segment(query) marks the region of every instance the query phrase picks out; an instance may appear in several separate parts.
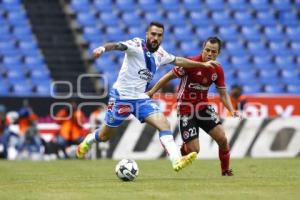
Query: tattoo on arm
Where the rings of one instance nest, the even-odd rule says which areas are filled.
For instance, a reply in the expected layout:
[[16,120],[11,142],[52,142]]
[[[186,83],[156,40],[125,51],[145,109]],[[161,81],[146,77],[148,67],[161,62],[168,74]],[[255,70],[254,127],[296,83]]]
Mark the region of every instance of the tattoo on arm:
[[124,51],[127,50],[128,47],[125,45],[121,43],[107,43],[103,46],[105,47],[105,51],[109,51],[114,50]]

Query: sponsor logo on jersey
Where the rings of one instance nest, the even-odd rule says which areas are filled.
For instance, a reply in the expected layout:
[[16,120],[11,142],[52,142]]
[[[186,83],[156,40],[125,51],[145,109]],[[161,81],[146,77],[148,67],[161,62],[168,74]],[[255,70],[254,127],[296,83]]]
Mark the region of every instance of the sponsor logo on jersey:
[[190,88],[197,90],[207,90],[210,88],[205,86],[204,86],[198,83],[191,83],[187,86]]
[[148,82],[150,82],[153,78],[153,73],[151,72],[147,69],[140,69],[138,73],[140,78],[147,81]]

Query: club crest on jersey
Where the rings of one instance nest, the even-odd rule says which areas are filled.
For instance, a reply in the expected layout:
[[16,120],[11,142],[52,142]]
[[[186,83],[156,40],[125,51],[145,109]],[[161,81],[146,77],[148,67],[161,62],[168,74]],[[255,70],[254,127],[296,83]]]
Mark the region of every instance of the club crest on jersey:
[[181,67],[176,66],[175,69],[177,73],[181,76],[183,76],[185,73],[184,69]]
[[183,137],[184,139],[188,139],[189,137],[189,132],[188,131],[184,131],[183,133]]
[[148,82],[150,82],[153,78],[153,73],[151,72],[147,69],[140,69],[138,73],[140,78],[147,81]]
[[211,78],[213,82],[214,81],[217,80],[218,76],[217,73],[213,73]]

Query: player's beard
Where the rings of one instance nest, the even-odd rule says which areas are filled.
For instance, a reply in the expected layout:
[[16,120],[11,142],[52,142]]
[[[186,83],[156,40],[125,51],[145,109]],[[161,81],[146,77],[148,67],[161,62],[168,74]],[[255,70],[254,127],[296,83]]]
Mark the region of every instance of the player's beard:
[[158,49],[160,45],[160,43],[158,43],[157,47],[153,48],[150,41],[149,40],[148,38],[146,41],[146,45],[149,51],[152,53],[158,50]]

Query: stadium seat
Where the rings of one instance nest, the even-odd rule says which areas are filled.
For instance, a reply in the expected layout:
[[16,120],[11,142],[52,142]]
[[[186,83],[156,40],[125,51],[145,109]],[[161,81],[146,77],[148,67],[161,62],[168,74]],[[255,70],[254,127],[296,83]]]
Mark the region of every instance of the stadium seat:
[[173,11],[171,12],[175,12],[179,11],[180,5],[179,7],[180,3],[179,0],[160,0],[160,5],[162,9],[163,10],[168,12]]
[[253,26],[248,27],[244,26],[241,29],[241,34],[247,41],[256,42],[260,41],[261,37],[260,31],[259,30],[256,26],[252,27]]
[[138,6],[142,11],[143,12],[156,12],[158,7],[158,3],[157,0],[138,0]]
[[231,24],[232,22],[231,18],[229,14],[229,12],[225,11],[214,11],[216,12],[212,12],[212,16],[211,17],[213,21],[213,23],[219,26],[227,26]]
[[289,11],[284,11],[279,13],[279,20],[280,24],[290,27],[295,27],[299,26],[299,23],[297,18],[297,14],[293,12],[292,13],[289,9]]
[[259,84],[248,84],[244,83],[242,87],[243,87],[243,93],[246,94],[252,94],[261,93],[262,91],[262,86]]
[[282,31],[281,28],[277,27],[265,27],[264,30],[264,34],[266,38],[270,41],[280,41],[284,40],[284,36]]
[[183,4],[182,2],[184,8],[187,12],[191,12],[195,11],[198,12],[202,9],[203,3],[198,0],[183,0]]
[[14,83],[12,86],[12,95],[15,96],[31,96],[33,93],[33,88],[30,82],[25,82],[23,83]]
[[232,25],[233,26],[220,26],[218,30],[219,36],[219,37],[223,39],[221,40],[228,41],[236,41],[238,38],[238,33],[236,27]]
[[272,0],[272,7],[275,7],[273,8],[279,11],[290,11],[291,9],[291,4],[290,0]]
[[121,0],[116,0],[115,3],[116,8],[120,10],[123,13],[134,12],[135,10],[135,4],[134,0],[125,0],[127,1]]
[[150,12],[144,13],[144,20],[148,23],[153,22],[151,21],[155,21],[162,22],[162,24],[165,20],[161,13],[156,11],[152,12]]
[[236,66],[243,65],[248,65],[249,63],[249,56],[245,55],[243,56],[232,56],[230,60],[232,64],[232,65]]
[[208,9],[212,11],[224,11],[225,9],[225,4],[223,0],[205,0],[205,3]]
[[[247,53],[246,51],[246,47],[244,47],[242,43],[238,41],[234,40],[236,41],[230,41],[226,42],[226,46],[225,44],[226,50],[230,55],[235,56],[243,56]],[[224,38],[222,37],[221,37],[222,39]]]
[[208,16],[206,11],[202,10],[200,11],[193,11],[189,13],[189,20],[194,27],[202,27],[209,26],[211,24],[211,20]]
[[95,16],[89,13],[78,13],[76,17],[77,17],[77,21],[81,24],[79,25],[86,26],[96,26],[96,22],[97,24]]
[[278,84],[279,83],[275,84],[268,84],[264,85],[263,89],[264,91],[265,92],[273,94],[280,94],[285,93],[284,86],[282,84]]
[[263,42],[259,41],[248,41],[247,44],[247,49],[250,54],[256,56],[265,56],[269,55],[270,52],[269,51],[267,47]]
[[234,22],[236,24],[241,26],[245,26],[248,27],[254,25],[254,20],[250,11],[238,11],[233,14]]
[[195,30],[195,35],[197,39],[201,41],[205,41],[208,37],[216,35],[215,28],[214,26],[207,26],[207,28],[206,26],[204,30],[202,27],[197,27]]
[[93,1],[94,5],[93,7],[95,7],[97,11],[101,13],[102,12],[111,12],[113,9],[113,5],[111,1],[112,0],[95,0]]
[[35,85],[34,86],[33,90],[35,95],[40,96],[50,96],[51,94],[51,86],[50,84],[46,82],[43,82]]
[[89,12],[90,10],[90,4],[88,0],[73,0],[70,3],[71,10],[72,9],[76,12]]
[[289,40],[293,41],[300,42],[300,27],[298,26],[296,27],[287,27],[285,33]]
[[166,19],[167,19],[169,24],[172,26],[180,26],[182,27],[186,25],[186,22],[185,17],[182,13],[178,12],[168,12],[166,15]]
[[274,65],[272,61],[272,57],[269,55],[263,57],[259,55],[253,57],[253,64],[255,68],[260,69],[272,69]]
[[87,40],[89,42],[94,42],[98,41],[102,34],[104,34],[96,27],[88,26],[83,28],[83,33],[82,33],[85,40]]
[[120,27],[116,27],[110,26],[112,27],[107,27],[105,33],[106,33],[105,35],[107,40],[110,41],[121,41],[125,39],[126,37],[125,33],[123,31]]
[[269,45],[268,44],[271,53],[276,56],[287,56],[291,55],[291,52],[289,50],[285,41],[279,41],[277,42],[270,42]]
[[290,45],[291,53],[292,53],[297,56],[300,56],[300,41],[298,42],[291,42]]
[[289,79],[293,80],[294,79],[298,79],[300,78],[299,73],[299,69],[295,68],[293,70],[289,69],[290,70],[283,69],[281,70],[281,74],[280,72],[282,78],[285,79]]
[[173,34],[176,40],[181,41],[191,41],[191,38],[193,35],[190,29],[191,28],[185,27],[175,27],[173,31]]
[[274,13],[271,11],[265,11],[261,12],[257,12],[256,15],[256,21],[259,25],[266,26],[275,26],[276,24],[276,20],[274,16]]
[[130,38],[137,37],[143,38],[145,36],[145,32],[143,28],[142,30],[138,25],[137,27],[133,26],[134,27],[128,27],[127,32],[128,33]]
[[124,12],[122,15],[122,17],[121,17],[125,25],[126,24],[128,26],[139,26],[141,25],[141,21],[136,19],[140,19],[140,17],[138,13],[137,12],[133,12],[127,13]]
[[291,68],[287,66],[293,66],[295,65],[293,56],[289,55],[291,56],[284,55],[282,56],[276,56],[274,60],[275,64],[278,66],[284,66],[284,68]]
[[291,94],[295,94],[299,95],[300,93],[300,84],[296,85],[287,85],[286,89],[287,91],[287,93]]
[[256,11],[265,11],[269,10],[269,5],[268,0],[250,0],[249,3],[252,9],[254,9]]
[[248,69],[250,68],[246,69],[240,69],[236,72],[236,76],[238,80],[249,80],[247,81],[257,79],[257,73],[256,69],[252,68]]
[[8,96],[9,95],[9,91],[10,89],[8,85],[6,85],[8,84],[1,81],[0,84],[0,96]]
[[275,68],[271,70],[267,69],[260,69],[258,73],[259,74],[259,78],[262,79],[278,79],[279,77],[279,71]]
[[119,24],[119,19],[117,15],[110,12],[102,12],[99,17],[100,20],[103,25],[108,26],[112,26],[110,27],[114,26],[117,27]]
[[235,11],[246,11],[248,8],[248,4],[247,0],[228,0],[227,3],[228,6],[230,10]]
[[200,53],[200,48],[198,44],[194,42],[190,42],[186,41],[187,42],[181,42],[180,47],[183,56],[189,56],[187,57],[197,55]]

